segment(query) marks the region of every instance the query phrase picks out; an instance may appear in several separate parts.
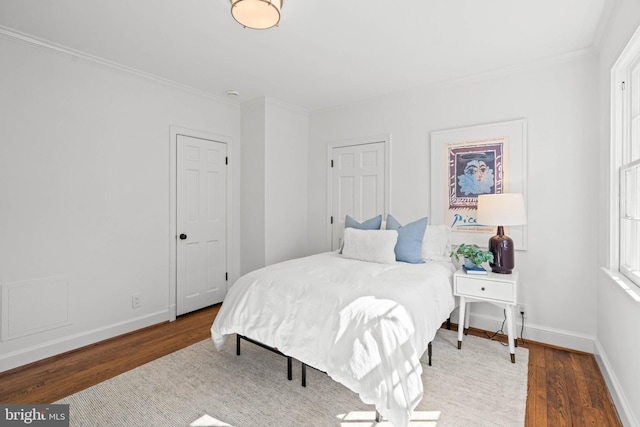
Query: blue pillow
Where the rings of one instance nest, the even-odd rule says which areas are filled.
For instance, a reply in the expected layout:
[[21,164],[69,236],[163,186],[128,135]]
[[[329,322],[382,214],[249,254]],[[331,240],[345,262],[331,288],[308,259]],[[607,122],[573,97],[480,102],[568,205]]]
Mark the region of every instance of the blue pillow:
[[346,215],[345,222],[345,228],[354,228],[364,230],[379,230],[381,226],[382,222],[382,214],[367,220],[360,223],[348,215]]
[[428,222],[428,217],[423,218],[402,226],[394,217],[388,214],[386,222],[386,230],[398,230],[398,239],[395,248],[396,260],[415,264],[424,263],[422,256],[422,245],[423,239]]

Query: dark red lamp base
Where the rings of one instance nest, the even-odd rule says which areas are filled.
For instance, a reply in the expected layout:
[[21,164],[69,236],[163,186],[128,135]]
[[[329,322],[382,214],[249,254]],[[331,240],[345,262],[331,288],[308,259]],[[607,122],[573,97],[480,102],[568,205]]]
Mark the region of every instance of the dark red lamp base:
[[493,253],[494,259],[493,263],[489,263],[492,269],[492,272],[502,274],[512,274],[515,265],[514,256],[514,245],[512,239],[504,234],[503,226],[498,226],[497,234],[489,239],[489,250]]

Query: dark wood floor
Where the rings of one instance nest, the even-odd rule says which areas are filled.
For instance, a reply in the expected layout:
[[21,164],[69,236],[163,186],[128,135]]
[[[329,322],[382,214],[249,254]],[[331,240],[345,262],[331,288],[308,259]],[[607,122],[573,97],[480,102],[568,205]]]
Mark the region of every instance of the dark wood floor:
[[[0,403],[50,403],[165,355],[210,337],[210,326],[218,311],[219,305],[179,317],[175,322],[160,324],[5,372],[0,373]],[[529,364],[526,427],[549,426],[622,426],[598,366],[593,355],[527,342],[521,345],[529,349]],[[486,336],[486,332],[471,328],[470,335]]]

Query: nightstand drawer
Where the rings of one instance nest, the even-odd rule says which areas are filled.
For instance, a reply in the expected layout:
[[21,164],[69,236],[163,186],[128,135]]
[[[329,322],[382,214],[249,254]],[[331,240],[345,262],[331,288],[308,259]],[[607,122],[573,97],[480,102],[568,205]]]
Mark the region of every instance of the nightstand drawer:
[[485,280],[458,276],[456,279],[456,285],[455,294],[464,296],[501,301],[508,303],[514,303],[514,288],[513,283],[496,281],[494,280]]

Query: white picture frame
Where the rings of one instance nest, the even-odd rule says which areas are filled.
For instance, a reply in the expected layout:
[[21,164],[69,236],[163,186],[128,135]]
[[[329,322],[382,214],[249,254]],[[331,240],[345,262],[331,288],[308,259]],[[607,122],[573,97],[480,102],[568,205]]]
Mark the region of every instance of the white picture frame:
[[[446,224],[452,227],[452,244],[476,244],[481,247],[487,247],[489,238],[496,234],[497,227],[477,224],[475,217],[478,194],[513,193],[522,193],[527,207],[527,124],[525,119],[514,120],[432,132],[430,136],[431,170],[431,203],[430,222],[434,224]],[[527,226],[517,226],[505,227],[505,233],[512,238],[516,250],[527,250]],[[469,178],[479,176],[483,177],[472,182]],[[469,169],[478,172],[467,173]],[[494,184],[488,184],[490,178]]]

